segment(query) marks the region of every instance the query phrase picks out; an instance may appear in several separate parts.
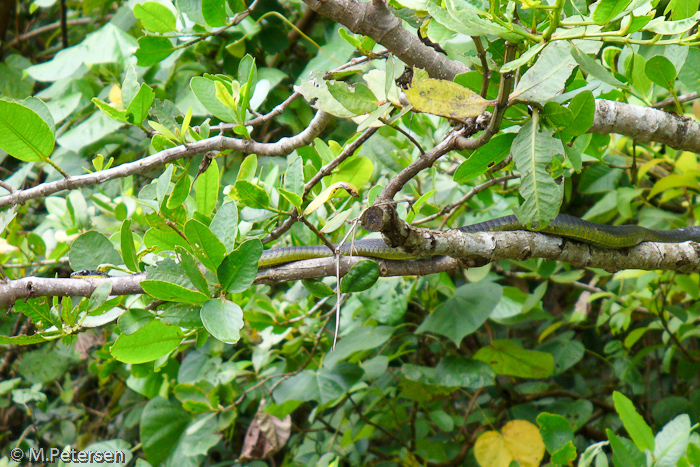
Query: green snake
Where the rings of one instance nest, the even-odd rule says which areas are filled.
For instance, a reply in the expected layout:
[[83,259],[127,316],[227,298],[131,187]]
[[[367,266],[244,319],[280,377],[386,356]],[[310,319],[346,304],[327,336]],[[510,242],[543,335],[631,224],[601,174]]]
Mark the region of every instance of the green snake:
[[[646,241],[666,243],[678,243],[688,241],[700,242],[700,226],[665,230],[654,230],[635,225],[627,225],[613,226],[589,222],[576,217],[560,214],[545,228],[537,232],[564,237],[606,248],[621,248],[630,247]],[[299,260],[334,256],[334,252],[322,245],[269,249],[264,251],[259,261],[259,267],[270,267]],[[392,260],[416,259],[413,256],[399,249],[389,247],[380,239],[365,239],[343,244],[339,250],[342,255],[362,256]],[[455,229],[467,233],[528,230],[534,231],[521,224],[514,215],[511,215]]]
[[[700,242],[700,226],[680,228],[669,230],[654,230],[635,225],[627,225],[613,226],[589,222],[576,217],[560,214],[545,228],[537,232],[564,237],[606,248],[621,248],[630,247],[646,241],[666,243],[678,243],[688,241]],[[306,259],[332,257],[335,253],[323,245],[287,247],[265,250],[259,261],[259,267],[270,267]],[[364,239],[343,244],[340,249],[340,254],[394,260],[416,259],[415,257],[399,249],[389,247],[380,239]],[[455,229],[467,233],[530,230],[519,222],[514,214]],[[82,270],[70,275],[74,278],[100,278],[108,276],[100,271]]]

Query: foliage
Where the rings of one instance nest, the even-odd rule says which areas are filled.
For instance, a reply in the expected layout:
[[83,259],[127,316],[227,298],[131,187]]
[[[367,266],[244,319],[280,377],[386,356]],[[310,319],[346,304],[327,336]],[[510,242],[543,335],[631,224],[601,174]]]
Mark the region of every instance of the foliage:
[[[375,203],[393,205],[395,192],[385,195],[401,171],[409,175],[398,187],[396,211],[406,222],[435,229],[467,225],[515,212],[522,223],[542,227],[561,211],[606,224],[635,223],[660,230],[690,225],[698,216],[698,154],[680,149],[698,133],[660,139],[647,128],[649,106],[668,107],[691,122],[700,118],[700,107],[686,96],[700,85],[699,2],[687,0],[575,0],[469,1],[391,0],[387,11],[379,2],[236,0],[105,2],[19,1],[0,64],[0,263],[9,284],[22,284],[25,293],[0,320],[0,465],[10,465],[11,449],[66,448],[125,452],[130,465],[316,465],[485,465],[674,466],[700,465],[700,353],[698,349],[699,275],[637,269],[611,272],[594,267],[579,268],[526,255],[448,273],[427,261],[420,276],[386,277],[386,262],[359,260],[336,287],[335,263],[312,276],[293,264],[286,281],[258,271],[263,248],[352,241],[361,211]],[[634,105],[640,116],[629,129],[621,123],[604,132],[599,106],[603,99]],[[447,148],[428,170],[410,172],[454,133],[472,143]],[[114,279],[58,279],[82,269],[107,271]],[[385,50],[400,42],[415,55]],[[57,20],[63,7],[69,20],[64,31]],[[453,67],[437,77],[435,62]]]

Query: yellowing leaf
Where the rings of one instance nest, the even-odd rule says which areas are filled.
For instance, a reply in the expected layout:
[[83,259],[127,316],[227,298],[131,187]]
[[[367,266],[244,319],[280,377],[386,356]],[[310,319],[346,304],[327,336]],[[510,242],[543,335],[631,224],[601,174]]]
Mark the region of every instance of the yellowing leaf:
[[698,171],[690,171],[680,175],[672,174],[657,181],[651,190],[648,196],[650,198],[658,194],[672,188],[684,187],[696,190],[700,189],[700,185],[698,182]]
[[321,192],[306,208],[303,213],[304,216],[311,214],[332,197],[338,190],[343,189],[353,196],[359,196],[357,188],[352,184],[345,182],[338,182],[331,185]]
[[215,94],[217,99],[222,103],[233,110],[237,110],[236,99],[229,92],[225,85],[219,81],[215,81],[215,87],[216,89]]
[[480,116],[491,103],[469,89],[451,81],[432,79],[427,79],[418,82],[405,91],[407,99],[413,106],[418,111],[455,119],[462,120],[466,118]]
[[521,0],[521,4],[523,9],[528,9],[536,7],[540,5],[542,1],[536,0]]
[[481,435],[477,440],[474,447],[474,454],[480,466],[485,467],[508,467],[511,462],[515,460],[523,467],[536,467],[540,465],[545,453],[545,446],[538,428],[530,422],[522,420],[513,420],[504,425],[500,433],[496,431],[489,431]]
[[109,95],[108,99],[111,104],[115,104],[119,110],[120,109],[123,108],[122,96],[122,92],[120,87],[118,84],[114,84],[110,89]]

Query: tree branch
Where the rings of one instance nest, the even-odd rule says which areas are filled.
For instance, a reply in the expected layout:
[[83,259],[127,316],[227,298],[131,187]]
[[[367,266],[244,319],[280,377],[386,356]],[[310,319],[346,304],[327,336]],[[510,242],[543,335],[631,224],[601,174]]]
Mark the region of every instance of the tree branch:
[[71,177],[53,182],[43,184],[24,190],[19,190],[6,196],[0,197],[0,207],[19,204],[33,198],[44,197],[63,190],[95,185],[110,180],[148,171],[155,167],[187,157],[211,151],[220,151],[226,149],[232,149],[248,154],[253,153],[264,156],[273,156],[286,155],[298,148],[310,144],[323,130],[327,124],[333,117],[329,114],[319,110],[314,118],[305,130],[294,136],[282,139],[274,143],[259,143],[252,140],[244,140],[226,137],[219,135],[187,145],[166,149],[155,154],[131,163],[127,163],[110,169],[79,176]]
[[639,142],[647,142],[652,141],[664,144],[675,149],[700,153],[700,123],[686,117],[647,107],[636,106],[602,99],[596,99],[596,109],[593,126],[589,129],[589,133],[609,134],[614,133],[628,136]]
[[452,80],[457,74],[469,71],[468,67],[460,62],[454,61],[443,55],[438,53],[432,48],[422,43],[419,38],[404,28],[400,19],[393,15],[384,2],[379,1],[369,2],[363,2],[352,0],[303,0],[307,5],[318,13],[322,14],[347,27],[354,33],[361,34],[370,37],[385,47],[410,67],[414,66],[425,69],[429,75],[436,78]]

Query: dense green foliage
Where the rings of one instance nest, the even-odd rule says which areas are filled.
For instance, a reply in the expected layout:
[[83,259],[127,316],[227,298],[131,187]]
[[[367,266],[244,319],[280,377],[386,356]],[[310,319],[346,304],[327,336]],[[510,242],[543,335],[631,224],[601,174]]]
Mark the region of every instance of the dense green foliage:
[[[0,298],[14,304],[0,319],[0,466],[11,465],[11,449],[63,448],[124,451],[129,465],[442,466],[574,465],[700,466],[700,436],[692,430],[700,420],[700,274],[663,271],[573,266],[524,255],[465,269],[426,262],[422,276],[387,277],[387,264],[361,260],[342,278],[337,296],[334,259],[320,260],[304,269],[287,266],[287,277],[262,276],[256,265],[264,248],[341,241],[365,235],[354,220],[378,199],[395,207],[401,220],[432,229],[451,228],[515,213],[524,224],[547,222],[560,211],[606,224],[634,223],[661,230],[691,225],[697,220],[700,167],[688,140],[700,140],[698,126],[661,140],[646,126],[654,117],[693,123],[700,113],[691,93],[700,89],[698,0],[561,0],[539,1],[391,0],[389,11],[374,3],[209,0],[109,1],[41,0],[17,3],[11,23],[0,21],[3,52],[0,75],[0,262],[5,278]],[[630,128],[602,124],[601,99],[634,105],[639,116]],[[424,170],[411,172],[392,194],[382,190],[458,132],[474,145],[450,146]],[[407,29],[390,29],[370,13],[355,26],[359,6],[400,18]],[[71,271],[99,269],[118,279],[67,278]],[[391,54],[383,47],[398,37],[411,46]],[[686,117],[674,120],[671,113],[643,113],[656,103]],[[342,304],[337,345],[333,348],[337,297]],[[402,77],[410,48],[415,68]],[[311,10],[311,6],[343,22],[344,27]],[[68,19],[64,30],[57,22],[63,7]],[[375,37],[349,33],[360,26]]]

